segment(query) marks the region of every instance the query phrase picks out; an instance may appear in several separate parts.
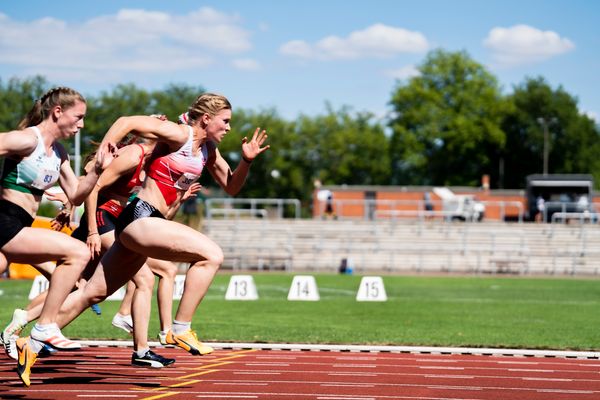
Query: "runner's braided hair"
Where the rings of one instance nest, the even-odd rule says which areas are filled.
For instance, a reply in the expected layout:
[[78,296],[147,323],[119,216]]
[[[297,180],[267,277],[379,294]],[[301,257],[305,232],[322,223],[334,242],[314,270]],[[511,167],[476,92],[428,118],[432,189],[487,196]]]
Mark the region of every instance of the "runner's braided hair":
[[67,109],[73,106],[78,102],[86,102],[84,97],[79,92],[67,87],[55,87],[43,94],[40,98],[35,101],[33,106],[26,116],[22,119],[18,125],[18,129],[24,129],[28,127],[37,125],[46,119],[50,114],[54,107],[59,106],[64,109]]

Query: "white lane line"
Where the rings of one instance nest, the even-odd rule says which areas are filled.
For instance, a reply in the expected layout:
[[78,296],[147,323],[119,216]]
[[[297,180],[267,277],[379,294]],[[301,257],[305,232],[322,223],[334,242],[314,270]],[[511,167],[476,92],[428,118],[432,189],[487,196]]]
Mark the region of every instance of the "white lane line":
[[592,394],[597,392],[598,391],[585,390],[581,390],[551,389],[537,389],[534,391],[541,393],[551,393],[572,394]]
[[[380,375],[377,373],[370,373],[350,372],[336,372],[334,373],[327,373],[328,376],[341,376],[362,377],[376,377]],[[392,374],[395,375],[397,374]]]
[[431,374],[429,375],[423,375],[423,377],[428,378],[434,378],[453,379],[475,379],[475,377],[474,376],[464,375],[435,375]]
[[346,384],[335,384],[331,383],[333,384],[322,384],[319,386],[324,387],[343,387],[362,388],[371,388],[375,387],[375,385],[361,384],[354,384],[350,383]]
[[[557,372],[556,370],[552,370],[536,369],[522,369],[514,368],[510,368],[505,371],[512,372],[532,372],[549,373],[553,373]],[[574,372],[581,372],[579,371],[571,371]]]
[[[453,390],[463,390],[480,391],[484,389],[485,388],[479,387],[459,386],[436,385],[428,385],[426,386],[428,389],[432,389]],[[417,385],[420,386],[422,385]]]
[[377,366],[378,365],[372,364],[333,364],[333,368],[376,368]]
[[523,377],[522,380],[531,381],[543,381],[562,382],[571,382],[575,381],[573,379],[559,378],[551,378],[533,377]]

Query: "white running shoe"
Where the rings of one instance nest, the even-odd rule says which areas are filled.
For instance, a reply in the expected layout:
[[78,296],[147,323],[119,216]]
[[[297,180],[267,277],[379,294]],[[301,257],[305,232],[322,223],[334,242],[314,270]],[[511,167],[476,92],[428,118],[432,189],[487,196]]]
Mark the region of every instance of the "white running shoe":
[[20,309],[15,309],[13,315],[11,322],[7,326],[2,333],[2,339],[9,338],[13,335],[18,335],[24,327],[28,324],[27,315],[27,311]]
[[20,337],[17,335],[11,335],[10,337],[6,338],[3,337],[2,339],[4,346],[5,351],[8,356],[13,359],[16,360],[18,359],[18,355],[16,345],[16,340]]
[[39,329],[37,323],[31,331],[31,337],[32,339],[50,346],[57,350],[77,350],[81,349],[81,344],[77,342],[71,340],[65,337],[55,323],[52,327],[44,330],[43,331]]
[[133,323],[131,315],[123,315],[119,313],[116,313],[112,320],[112,325],[125,331],[130,334],[134,333],[133,332]]
[[161,345],[169,345],[169,343],[167,341],[167,335],[166,331],[164,334],[162,331],[158,333],[158,338]]

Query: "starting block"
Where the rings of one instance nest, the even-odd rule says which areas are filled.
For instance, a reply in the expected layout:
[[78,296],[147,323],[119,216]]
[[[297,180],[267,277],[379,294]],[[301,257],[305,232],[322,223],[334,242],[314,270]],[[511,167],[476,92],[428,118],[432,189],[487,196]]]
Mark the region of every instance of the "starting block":
[[293,301],[319,301],[320,297],[314,276],[303,276],[299,275],[294,277],[292,283],[290,287],[287,299]]

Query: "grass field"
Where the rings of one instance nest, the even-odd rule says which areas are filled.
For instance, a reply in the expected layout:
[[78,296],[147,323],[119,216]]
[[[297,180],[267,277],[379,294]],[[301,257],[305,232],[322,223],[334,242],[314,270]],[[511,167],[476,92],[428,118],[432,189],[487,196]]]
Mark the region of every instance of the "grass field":
[[[388,302],[357,302],[355,298],[361,277],[346,275],[315,275],[321,299],[317,302],[287,301],[287,295],[294,275],[269,273],[253,275],[260,299],[253,301],[225,301],[224,297],[230,276],[222,272],[217,277],[196,315],[193,326],[203,341],[405,345],[491,347],[568,350],[600,350],[600,281],[592,279],[554,278],[383,276]],[[97,316],[88,310],[64,330],[66,336],[75,338],[98,339],[127,339],[127,334],[112,327],[110,322],[118,307],[118,302],[108,301],[101,304],[103,315]],[[0,280],[0,324],[4,327],[10,319],[14,308],[26,306],[31,281]],[[155,303],[149,332],[152,340],[158,332],[158,316]]]

